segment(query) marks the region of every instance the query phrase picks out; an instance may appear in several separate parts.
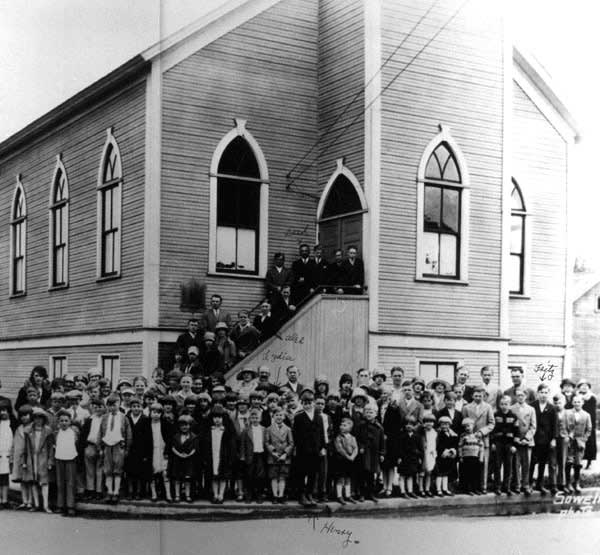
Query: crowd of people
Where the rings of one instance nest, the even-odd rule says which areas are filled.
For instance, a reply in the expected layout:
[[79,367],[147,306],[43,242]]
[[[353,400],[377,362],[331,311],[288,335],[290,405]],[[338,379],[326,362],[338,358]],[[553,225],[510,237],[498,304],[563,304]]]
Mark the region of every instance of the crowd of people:
[[458,368],[453,385],[437,378],[426,384],[420,377],[406,378],[402,367],[393,367],[390,372],[359,369],[356,376],[343,374],[336,385],[323,376],[303,385],[298,367],[288,367],[285,384],[272,383],[269,367],[244,368],[237,374],[237,387],[229,388],[218,371],[208,381],[176,369],[165,375],[158,370],[151,381],[142,376],[112,384],[94,367],[86,373],[49,380],[45,368],[36,366],[14,402],[0,395],[0,507],[8,508],[9,479],[21,486],[21,504],[16,508],[74,515],[76,498],[117,504],[122,497],[179,503],[205,498],[218,505],[226,500],[284,503],[293,498],[308,507],[332,499],[343,504],[394,496],[409,498],[455,495],[458,491],[473,495],[494,491],[497,495],[531,494],[533,482],[542,494],[559,490],[579,492],[582,464],[596,459],[596,401],[588,381],[564,379],[551,399],[548,381],[539,383],[536,392],[524,385],[522,369],[511,370],[512,387],[501,392],[489,367],[481,368],[479,384],[469,384],[467,368]]

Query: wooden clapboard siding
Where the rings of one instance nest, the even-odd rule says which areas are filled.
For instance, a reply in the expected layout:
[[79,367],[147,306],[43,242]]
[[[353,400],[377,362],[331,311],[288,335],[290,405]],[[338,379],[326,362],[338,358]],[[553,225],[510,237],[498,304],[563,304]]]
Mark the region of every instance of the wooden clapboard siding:
[[[534,371],[537,364],[550,365],[554,365],[554,373],[552,379],[544,381],[549,384],[552,392],[558,392],[560,382],[563,376],[564,358],[555,356],[531,355],[524,356],[511,354],[509,352],[508,363],[508,367],[515,366],[522,367],[524,371],[524,383],[535,390],[541,381],[542,373]],[[547,374],[546,378],[550,377]]]
[[513,341],[552,344],[564,344],[567,233],[567,146],[564,140],[519,86],[514,82],[513,91],[513,127],[512,138],[513,176],[519,183],[529,215],[525,223],[531,228],[531,251],[525,255],[530,257],[529,299],[510,299],[510,335]]
[[96,345],[90,346],[77,346],[72,348],[65,339],[65,346],[58,348],[27,348],[11,350],[0,350],[0,369],[2,369],[2,394],[14,399],[18,391],[29,377],[32,368],[37,365],[45,366],[50,375],[49,356],[67,356],[67,367],[69,374],[84,373],[91,367],[98,367],[98,355],[120,355],[120,377],[131,377],[142,374],[142,343]]
[[269,365],[273,383],[285,383],[286,379],[285,369],[291,365],[296,365],[300,371],[300,382],[311,387],[317,375],[327,376],[331,383],[336,383],[343,372],[353,373],[367,364],[367,344],[368,298],[364,296],[319,295],[311,299],[294,318],[285,324],[276,336],[269,339],[227,373],[228,383],[235,385],[237,372],[246,365],[255,368],[261,365]]
[[318,178],[322,190],[335,169],[335,160],[344,156],[346,166],[354,173],[362,187],[364,175],[364,95],[362,91],[365,85],[364,68],[364,0],[321,0],[319,14],[319,133],[320,139],[319,149]]
[[418,362],[446,362],[453,363],[462,362],[469,373],[468,383],[481,383],[480,371],[483,366],[490,366],[494,372],[493,379],[495,383],[500,383],[499,360],[499,353],[495,352],[431,349],[404,348],[392,347],[380,347],[378,351],[378,366],[389,371],[394,366],[401,366],[405,371],[405,377],[412,377],[418,374]]
[[[2,225],[0,247],[0,339],[104,330],[141,326],[143,260],[144,148],[145,81],[139,81],[125,89],[116,97],[88,110],[83,116],[67,122],[4,160],[0,160],[0,221]],[[106,129],[111,126],[120,148],[123,172],[122,207],[122,235],[121,278],[103,283],[96,282],[97,201],[98,171],[106,138]],[[57,154],[61,154],[69,183],[69,288],[49,292],[49,195]],[[27,294],[23,297],[9,299],[9,224],[11,205],[17,174],[21,174],[27,202]]]
[[[274,252],[283,251],[290,262],[296,256],[299,242],[315,241],[315,223],[317,200],[286,190],[286,174],[317,139],[317,56],[318,22],[317,3],[310,0],[284,0],[181,62],[165,73],[163,80],[163,123],[162,144],[160,326],[180,327],[186,316],[179,311],[180,283],[194,277],[206,282],[208,294],[219,292],[225,297],[224,306],[233,312],[254,306],[265,290],[261,280],[208,276],[209,206],[209,169],[214,150],[223,136],[233,128],[233,118],[247,119],[247,128],[263,150],[269,170],[269,265]],[[316,168],[312,168],[293,184],[295,189],[317,195]]]
[[[493,337],[499,335],[501,255],[502,161],[502,115],[503,97],[501,22],[497,13],[482,14],[471,2],[436,39],[431,43],[382,95],[382,126],[379,303],[380,330],[390,332],[407,331],[424,334]],[[418,166],[425,147],[438,132],[438,124],[446,124],[466,157],[471,181],[469,268],[468,286],[415,282],[416,266],[416,181]],[[382,86],[386,87],[449,18],[460,2],[447,0],[435,8],[382,71]],[[410,0],[383,1],[382,26],[382,57],[386,60],[429,6]]]
[[600,352],[598,348],[600,341],[600,312],[598,308],[598,297],[600,293],[600,283],[593,286],[573,304],[573,327],[572,372],[573,377],[576,381],[582,378],[590,379],[595,392],[600,391],[600,374],[598,370],[600,366]]

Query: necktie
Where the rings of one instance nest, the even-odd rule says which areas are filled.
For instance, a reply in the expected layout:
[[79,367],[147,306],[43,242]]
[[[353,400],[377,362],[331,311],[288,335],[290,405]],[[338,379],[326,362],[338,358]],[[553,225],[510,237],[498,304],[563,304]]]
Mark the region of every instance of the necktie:
[[111,414],[110,421],[110,431],[112,432],[114,429],[114,416],[115,415]]

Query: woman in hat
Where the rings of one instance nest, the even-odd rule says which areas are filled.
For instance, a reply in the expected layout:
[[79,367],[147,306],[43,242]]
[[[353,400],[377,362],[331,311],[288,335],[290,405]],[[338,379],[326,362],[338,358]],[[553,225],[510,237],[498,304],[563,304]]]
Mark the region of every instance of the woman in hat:
[[48,374],[46,369],[42,366],[35,366],[32,370],[28,379],[18,393],[14,408],[17,410],[22,405],[27,403],[27,391],[29,387],[34,387],[38,392],[38,398],[41,406],[46,406],[47,403],[51,394],[50,384],[48,380]]
[[574,381],[569,378],[564,378],[560,383],[561,392],[565,398],[565,409],[573,409],[572,401],[575,394],[575,389],[576,385]]
[[174,480],[175,502],[180,502],[181,485],[183,485],[183,498],[188,502],[192,502],[191,493],[191,482],[195,473],[195,461],[194,456],[197,450],[197,440],[195,435],[191,431],[191,427],[193,420],[191,416],[185,414],[178,417],[178,432],[174,434],[171,444],[170,477]]
[[258,373],[253,369],[249,367],[245,367],[237,373],[236,379],[239,383],[236,389],[240,396],[249,397],[252,392],[255,391],[257,384],[257,379]]
[[42,497],[43,509],[47,514],[52,512],[49,508],[49,466],[51,462],[51,456],[54,445],[54,434],[48,423],[48,416],[44,410],[35,406],[32,411],[32,424],[24,430],[25,446],[25,466],[23,474],[23,480],[31,483],[31,489],[33,500],[33,508],[40,508],[40,491]]
[[353,391],[353,379],[351,375],[347,373],[341,375],[339,382],[339,391],[342,408],[346,409],[351,398]]
[[445,407],[445,394],[451,390],[450,384],[442,379],[438,378],[431,381],[426,387],[432,392],[433,400],[433,407],[434,413],[436,413]]
[[414,394],[414,399],[420,402],[422,393],[425,389],[425,381],[421,377],[417,376],[412,379],[412,386]]
[[329,382],[328,378],[324,375],[319,375],[315,380],[314,385],[315,397],[321,397],[326,399],[329,392]]
[[15,429],[13,440],[13,465],[11,479],[13,482],[20,483],[22,502],[17,508],[17,510],[26,509],[31,509],[31,485],[29,481],[24,480],[25,470],[27,469],[25,448],[25,429],[29,427],[31,423],[32,407],[26,403],[19,408],[18,413],[19,426]]
[[379,400],[382,394],[385,384],[387,378],[387,374],[382,370],[376,370],[373,374],[372,378],[373,382],[369,387],[368,393],[375,401]]
[[596,428],[597,402],[595,395],[591,392],[591,384],[586,378],[579,380],[577,385],[578,391],[583,400],[583,410],[590,414],[592,429],[591,433],[586,443],[583,458],[587,461],[586,465],[586,469],[590,468],[593,461],[596,459],[597,453]]
[[235,365],[237,358],[237,351],[235,343],[229,338],[229,328],[225,322],[217,322],[215,329],[216,336],[215,341],[215,346],[220,355],[220,372],[226,372]]

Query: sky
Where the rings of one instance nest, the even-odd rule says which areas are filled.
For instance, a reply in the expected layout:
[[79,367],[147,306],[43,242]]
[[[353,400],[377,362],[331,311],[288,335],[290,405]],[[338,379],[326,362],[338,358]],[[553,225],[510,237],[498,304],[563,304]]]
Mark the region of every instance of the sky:
[[[225,0],[26,0],[0,0],[0,135],[0,142],[149,46],[221,4]],[[571,193],[569,235],[574,255],[588,259],[588,265],[600,267],[600,248],[595,244],[597,208],[600,204],[600,188],[597,183],[595,165],[600,149],[600,106],[598,91],[599,80],[596,55],[600,50],[600,35],[597,29],[597,11],[594,0],[511,0],[513,26],[519,42],[532,52],[552,77],[557,92],[577,120],[583,139],[575,149],[570,165]],[[471,0],[483,3],[495,0]]]

